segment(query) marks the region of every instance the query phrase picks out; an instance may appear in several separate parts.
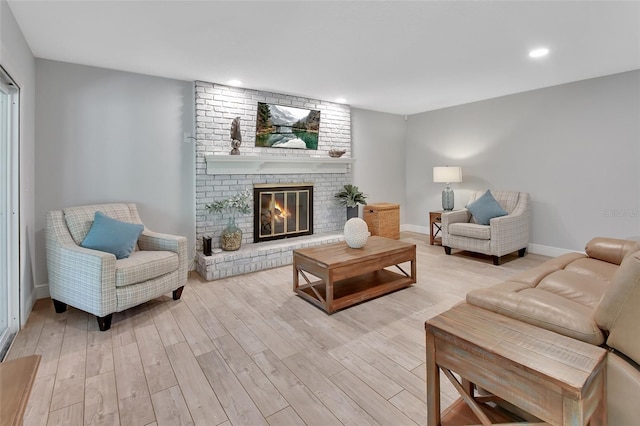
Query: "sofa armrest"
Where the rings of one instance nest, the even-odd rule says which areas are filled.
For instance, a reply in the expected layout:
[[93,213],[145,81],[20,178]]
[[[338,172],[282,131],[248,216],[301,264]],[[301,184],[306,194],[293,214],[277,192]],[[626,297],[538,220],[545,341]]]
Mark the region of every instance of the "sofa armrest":
[[497,256],[501,256],[527,247],[529,242],[529,216],[528,212],[520,212],[511,214],[504,216],[490,219],[491,235],[491,253]]
[[522,214],[514,215],[516,214],[510,214],[505,216],[497,217],[490,219],[491,232],[492,238],[498,237],[499,238],[509,235],[521,228],[526,230],[527,237],[529,232],[529,219],[528,215]]
[[589,241],[586,246],[585,251],[589,257],[610,263],[620,265],[626,256],[636,251],[640,250],[640,243],[636,241],[601,237],[596,237]]
[[48,270],[49,290],[52,298],[68,304],[97,316],[104,316],[115,311],[116,305],[115,271],[116,259],[113,254],[81,247],[76,245],[68,231],[61,210],[47,213],[45,231],[47,266]]
[[441,215],[441,221],[443,230],[447,229],[450,224],[457,223],[468,223],[470,219],[470,214],[466,208],[464,209],[448,212],[443,212]]
[[448,212],[442,212],[441,217],[442,245],[446,247],[450,245],[448,228],[450,224],[457,223],[469,223],[471,216],[467,208]]
[[154,251],[170,251],[179,253],[183,245],[186,252],[186,247],[187,241],[185,237],[154,232],[145,228],[138,240],[138,245],[141,250]]
[[187,243],[187,237],[153,232],[145,228],[145,229],[138,239],[138,245],[141,250],[154,251],[171,251],[177,253],[179,258],[179,267],[185,282],[189,268],[189,263]]

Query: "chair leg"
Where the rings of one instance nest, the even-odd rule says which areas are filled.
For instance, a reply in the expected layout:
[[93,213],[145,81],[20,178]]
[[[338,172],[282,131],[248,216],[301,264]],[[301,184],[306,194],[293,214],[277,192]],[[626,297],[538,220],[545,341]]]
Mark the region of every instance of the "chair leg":
[[526,247],[524,248],[522,248],[518,250],[518,256],[520,257],[524,257],[526,251]]
[[179,300],[181,297],[182,292],[184,288],[184,286],[182,286],[177,289],[173,291],[173,300]]
[[493,260],[493,264],[496,266],[499,266],[500,257],[498,256],[492,256]]
[[446,255],[451,255],[451,247],[445,246],[443,246],[443,247],[445,251]]
[[108,314],[107,316],[101,317],[96,316],[100,331],[106,331],[110,329],[112,320],[112,315],[114,314]]
[[52,299],[56,313],[61,313],[65,312],[67,308],[67,304],[54,299]]

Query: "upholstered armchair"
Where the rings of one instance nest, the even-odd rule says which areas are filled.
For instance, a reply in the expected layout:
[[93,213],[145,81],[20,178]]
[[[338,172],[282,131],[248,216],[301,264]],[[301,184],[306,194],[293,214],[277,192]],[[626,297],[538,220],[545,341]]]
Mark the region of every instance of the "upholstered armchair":
[[[498,265],[501,257],[507,254],[517,251],[520,257],[524,256],[529,240],[530,203],[528,193],[511,191],[490,191],[506,215],[490,218],[488,225],[479,224],[467,208],[449,212],[445,212],[441,215],[442,231],[442,244],[447,255],[451,254],[452,248],[476,252],[492,256],[494,265]],[[473,194],[468,205],[485,195],[485,190]]]
[[[187,279],[188,271],[187,241],[185,237],[168,235],[152,232],[143,226],[135,204],[104,204],[69,208],[47,213],[45,233],[50,295],[57,313],[65,312],[67,304],[96,316],[100,330],[104,331],[110,328],[113,313],[122,311],[173,291],[173,300],[179,299]],[[95,212],[100,212],[110,220],[138,225],[138,237],[131,242],[131,254],[123,258],[113,253],[87,248],[86,238],[94,223],[94,216],[98,220]]]

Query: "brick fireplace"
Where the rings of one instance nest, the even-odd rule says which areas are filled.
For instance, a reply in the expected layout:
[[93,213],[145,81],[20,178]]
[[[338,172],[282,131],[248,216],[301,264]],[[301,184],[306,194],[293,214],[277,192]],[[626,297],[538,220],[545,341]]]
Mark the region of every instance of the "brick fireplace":
[[[208,280],[284,265],[291,262],[291,250],[300,247],[342,240],[342,229],[346,220],[345,208],[335,203],[334,194],[351,181],[351,145],[350,108],[346,105],[294,96],[225,86],[212,83],[197,81],[196,86],[196,270]],[[219,237],[228,220],[224,214],[209,214],[204,205],[247,189],[267,184],[288,187],[301,182],[313,185],[313,199],[309,207],[309,221],[313,226],[313,235],[290,236],[284,240],[257,242],[253,230],[255,219],[254,213],[236,216],[236,223],[243,232],[242,248],[236,252],[224,252],[208,256],[202,256],[202,237],[211,237],[214,248],[220,247]],[[255,147],[255,129],[258,101],[321,111],[321,116],[317,150]],[[239,156],[230,156],[230,126],[234,117],[239,117],[242,139]],[[347,150],[341,159],[330,158],[328,154],[331,149]]]

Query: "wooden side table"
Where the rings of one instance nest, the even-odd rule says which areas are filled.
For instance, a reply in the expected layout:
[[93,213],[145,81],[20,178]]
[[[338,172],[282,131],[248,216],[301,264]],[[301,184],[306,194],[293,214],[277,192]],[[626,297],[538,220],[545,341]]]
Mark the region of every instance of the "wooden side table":
[[[606,381],[606,350],[469,304],[461,304],[425,322],[426,336],[426,357],[428,426],[438,426],[447,422],[446,413],[441,420],[439,369],[449,379],[483,425],[492,425],[492,412],[482,403],[488,399],[501,399],[551,425],[605,425],[607,421],[605,385]],[[496,397],[475,397],[473,383],[490,392]],[[459,382],[453,375],[454,370],[463,380]]]
[[435,243],[442,245],[442,237],[438,236],[442,230],[441,219],[441,214],[445,211],[441,210],[436,210],[438,211],[433,211],[429,212],[430,236],[430,245],[434,245]]

